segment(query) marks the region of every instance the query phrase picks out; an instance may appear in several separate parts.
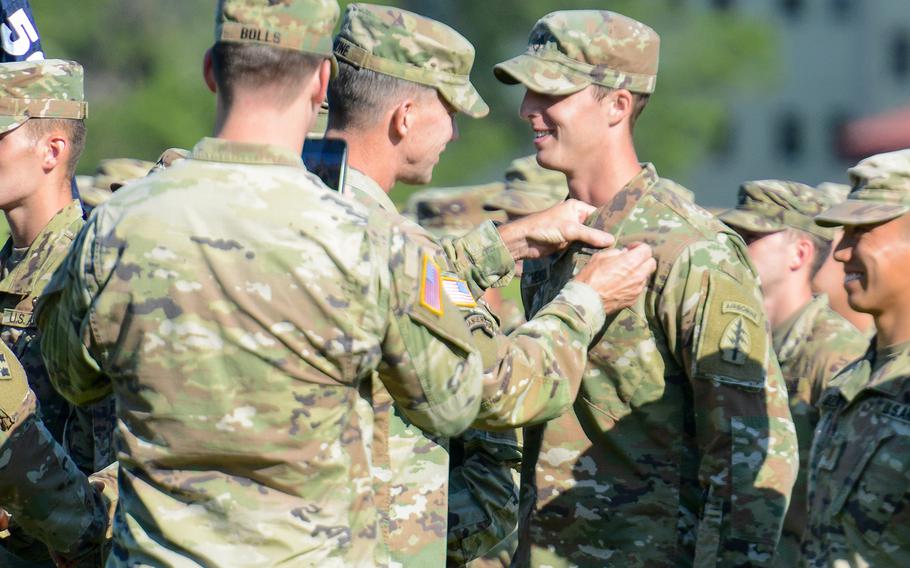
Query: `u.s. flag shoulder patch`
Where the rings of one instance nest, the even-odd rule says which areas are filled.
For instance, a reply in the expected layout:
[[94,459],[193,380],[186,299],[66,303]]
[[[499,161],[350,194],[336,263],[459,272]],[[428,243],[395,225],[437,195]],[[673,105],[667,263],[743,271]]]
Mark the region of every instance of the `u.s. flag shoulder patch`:
[[439,316],[443,315],[442,294],[442,279],[440,267],[427,253],[423,255],[420,283],[419,300],[420,305],[435,314]]
[[442,276],[442,283],[443,289],[448,297],[456,306],[461,307],[473,308],[477,306],[476,302],[471,293],[467,285],[466,281],[454,277]]

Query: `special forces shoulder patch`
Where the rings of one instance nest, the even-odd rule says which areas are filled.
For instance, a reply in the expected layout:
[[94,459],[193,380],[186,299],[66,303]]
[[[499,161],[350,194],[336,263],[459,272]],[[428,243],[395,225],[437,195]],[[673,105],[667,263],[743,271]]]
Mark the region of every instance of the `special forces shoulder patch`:
[[723,273],[709,273],[696,316],[695,352],[693,359],[693,376],[754,391],[762,390],[765,384],[768,337],[763,316],[757,301],[750,290]]
[[419,304],[431,312],[439,316],[443,315],[442,294],[442,280],[440,267],[429,254],[424,253],[422,260],[422,268],[420,274]]

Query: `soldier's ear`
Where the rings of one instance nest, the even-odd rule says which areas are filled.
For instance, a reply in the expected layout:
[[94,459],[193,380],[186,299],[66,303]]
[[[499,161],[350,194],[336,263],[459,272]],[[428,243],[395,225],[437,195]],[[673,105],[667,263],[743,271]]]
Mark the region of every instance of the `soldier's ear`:
[[390,117],[389,132],[391,139],[396,143],[407,137],[412,130],[414,125],[416,107],[414,101],[409,98],[400,102],[393,110]]
[[607,117],[609,126],[615,126],[630,119],[634,108],[634,100],[631,92],[625,89],[616,89],[601,101],[607,105]]
[[35,146],[40,153],[43,168],[45,172],[49,172],[59,167],[66,169],[66,165],[69,159],[71,148],[70,140],[62,130],[53,130],[42,137]]
[[212,56],[212,49],[210,48],[206,50],[203,61],[203,77],[206,85],[212,93],[217,93],[217,88],[214,76]]

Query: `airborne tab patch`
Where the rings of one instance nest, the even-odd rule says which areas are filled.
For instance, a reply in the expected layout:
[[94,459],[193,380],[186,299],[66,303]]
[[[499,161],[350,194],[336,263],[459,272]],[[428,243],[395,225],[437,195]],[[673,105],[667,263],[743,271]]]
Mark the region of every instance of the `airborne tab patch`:
[[437,263],[428,254],[424,254],[423,257],[420,281],[420,305],[424,307],[431,312],[439,316],[443,315],[442,296],[442,284],[441,271]]
[[475,308],[477,304],[468,287],[466,281],[454,277],[442,276],[442,284],[443,288],[450,300],[458,307]]

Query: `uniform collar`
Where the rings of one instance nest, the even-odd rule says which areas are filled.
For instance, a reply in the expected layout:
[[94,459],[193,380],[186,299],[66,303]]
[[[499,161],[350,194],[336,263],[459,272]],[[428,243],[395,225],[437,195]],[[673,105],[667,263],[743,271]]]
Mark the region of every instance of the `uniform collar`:
[[803,339],[810,333],[818,315],[828,304],[828,297],[824,294],[815,296],[793,315],[772,330],[773,349],[782,364],[789,359],[800,345]]
[[193,160],[258,165],[278,165],[305,168],[301,157],[291,150],[282,146],[231,141],[217,138],[203,138],[194,147],[189,157]]
[[602,206],[589,217],[586,224],[611,232],[626,219],[639,202],[659,181],[659,177],[652,163],[644,163],[640,171],[607,203]]
[[891,398],[896,397],[905,390],[905,385],[910,376],[910,342],[883,349],[876,349],[874,339],[865,356],[842,373],[833,379],[831,383],[848,402],[854,400],[862,391],[875,391]]
[[[62,259],[83,223],[81,204],[74,200],[56,214],[48,223],[30,245],[24,258],[0,283],[0,293],[20,294],[24,296],[32,293],[39,288],[39,280],[43,277],[50,278],[49,272],[56,268],[57,260]],[[0,265],[12,254],[13,243],[11,237],[0,252]]]
[[394,204],[388,195],[377,182],[364,173],[354,168],[349,167],[346,174],[345,181],[345,193],[349,193],[353,196],[355,200],[371,208],[379,208],[390,213],[396,213],[398,212]]

